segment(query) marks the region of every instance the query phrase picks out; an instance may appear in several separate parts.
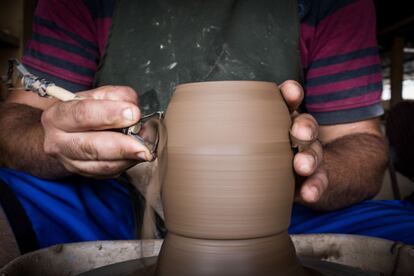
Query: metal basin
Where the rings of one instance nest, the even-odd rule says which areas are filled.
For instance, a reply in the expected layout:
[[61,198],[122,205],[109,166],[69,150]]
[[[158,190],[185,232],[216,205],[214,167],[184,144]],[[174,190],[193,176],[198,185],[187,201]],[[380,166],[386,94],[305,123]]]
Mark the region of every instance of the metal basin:
[[[414,247],[386,240],[352,235],[320,234],[313,234],[309,235],[291,235],[292,239],[299,257],[305,266],[313,268],[327,275],[413,275]],[[149,262],[157,256],[162,244],[162,240],[134,240],[130,241],[100,241],[66,244],[53,246],[24,255],[14,260],[0,270],[0,276],[29,275],[40,275],[44,276],[53,275],[78,275],[82,273],[85,275],[111,275],[106,273],[104,267],[112,265],[112,269],[117,267],[113,265],[121,262],[125,265],[117,265],[118,269],[124,268],[124,274],[116,275],[130,275],[126,267],[144,263],[135,259],[148,258]],[[85,273],[91,270],[90,274]],[[95,274],[91,273],[95,270]]]

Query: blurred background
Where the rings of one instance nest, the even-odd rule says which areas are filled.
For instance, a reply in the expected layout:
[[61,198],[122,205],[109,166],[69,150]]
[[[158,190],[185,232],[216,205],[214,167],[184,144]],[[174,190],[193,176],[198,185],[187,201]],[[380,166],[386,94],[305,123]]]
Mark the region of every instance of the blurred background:
[[[391,109],[404,101],[414,100],[414,12],[411,6],[412,1],[386,1],[374,0],[377,12],[377,31],[379,47],[382,61],[383,81],[382,103],[386,112],[382,119],[383,124],[385,129],[387,117]],[[37,0],[1,0],[0,5],[0,76],[7,72],[7,60],[12,57],[21,58],[25,45],[31,35],[31,23]],[[377,198],[388,199],[406,197],[414,192],[414,182],[405,174],[401,174],[395,166],[390,166],[384,182],[383,188]],[[0,100],[4,99],[8,93],[3,84],[0,88]],[[414,116],[412,125],[414,129]]]
[[[22,55],[24,50],[24,46],[30,37],[31,35],[31,26],[33,15],[37,0],[1,0],[0,3],[0,75],[4,75],[7,70],[7,60],[12,57],[16,57],[20,58]],[[4,99],[7,93],[7,92],[3,84],[0,89],[0,98]]]

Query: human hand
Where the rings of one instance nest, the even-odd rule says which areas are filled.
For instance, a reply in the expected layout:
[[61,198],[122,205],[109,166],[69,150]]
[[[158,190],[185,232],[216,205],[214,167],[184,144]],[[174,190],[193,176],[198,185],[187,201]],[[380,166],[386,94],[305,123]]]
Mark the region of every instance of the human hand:
[[127,127],[137,123],[141,116],[137,103],[137,94],[131,88],[119,86],[105,86],[96,89],[76,94],[85,99],[65,102],[57,102],[43,112],[41,119],[44,131],[44,149],[45,153],[58,159],[69,172],[90,177],[109,178],[117,176],[125,170],[138,162],[152,159],[152,155],[146,147],[132,137],[112,131],[102,131],[106,130]]
[[[280,87],[283,96],[291,112],[292,121],[292,125],[290,133],[293,141],[296,140],[301,141],[296,145],[292,146],[299,146],[299,152],[294,156],[293,165],[295,172],[305,179],[297,192],[296,201],[311,205],[317,202],[326,190],[328,186],[328,179],[327,172],[322,168],[323,154],[323,149],[321,143],[317,140],[318,134],[318,124],[314,118],[309,114],[300,114],[296,111],[303,99],[304,93],[300,84],[295,81],[288,80],[282,83]],[[301,144],[305,145],[303,148]]]

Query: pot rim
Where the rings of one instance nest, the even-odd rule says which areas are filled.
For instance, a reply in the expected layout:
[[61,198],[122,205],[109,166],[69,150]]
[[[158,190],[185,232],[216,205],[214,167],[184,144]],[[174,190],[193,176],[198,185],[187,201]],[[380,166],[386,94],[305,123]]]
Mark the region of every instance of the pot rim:
[[206,81],[192,82],[179,84],[176,86],[176,90],[186,88],[193,86],[204,87],[208,87],[220,85],[233,85],[231,86],[238,85],[252,85],[269,86],[276,87],[277,89],[278,86],[276,82],[267,81],[247,80],[222,80],[218,81]]

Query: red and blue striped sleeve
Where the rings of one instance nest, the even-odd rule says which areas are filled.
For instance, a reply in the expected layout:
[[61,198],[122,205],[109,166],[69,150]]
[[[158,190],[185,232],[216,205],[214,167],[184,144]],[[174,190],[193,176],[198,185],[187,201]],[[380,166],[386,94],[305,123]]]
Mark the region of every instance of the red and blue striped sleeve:
[[322,0],[314,1],[304,17],[301,26],[301,57],[305,72],[305,103],[307,111],[315,117],[320,124],[333,124],[359,121],[380,116],[383,112],[381,104],[382,80],[381,69],[376,40],[375,11],[372,1],[368,0]]
[[75,92],[91,88],[100,58],[103,53],[111,21],[113,1],[85,0],[40,0],[36,9],[33,24],[33,35],[26,48],[24,53],[23,62],[29,69],[33,73],[54,82],[58,85]]

